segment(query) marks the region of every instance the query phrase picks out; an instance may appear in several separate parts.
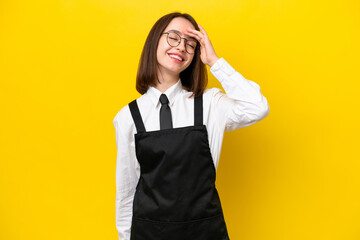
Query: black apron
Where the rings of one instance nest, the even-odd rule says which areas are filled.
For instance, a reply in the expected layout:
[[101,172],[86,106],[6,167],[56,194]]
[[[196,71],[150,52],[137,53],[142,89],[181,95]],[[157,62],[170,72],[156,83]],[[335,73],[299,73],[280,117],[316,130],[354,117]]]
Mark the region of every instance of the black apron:
[[140,113],[136,100],[132,101],[129,106],[137,131],[134,135],[136,155],[140,165],[141,174],[136,189],[133,202],[133,214],[131,230],[131,240],[229,240],[228,234],[219,197],[215,184],[216,172],[209,146],[207,129],[203,122],[203,104],[202,95],[194,99],[194,126],[190,126],[152,131],[146,131]]

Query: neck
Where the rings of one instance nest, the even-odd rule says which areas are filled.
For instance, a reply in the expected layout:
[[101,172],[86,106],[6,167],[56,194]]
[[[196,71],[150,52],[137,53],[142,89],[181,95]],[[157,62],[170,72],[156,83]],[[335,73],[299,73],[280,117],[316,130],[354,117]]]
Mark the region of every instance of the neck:
[[162,92],[163,93],[169,88],[175,84],[176,84],[179,79],[179,74],[174,74],[176,75],[171,74],[167,74],[162,72],[163,73],[159,73],[158,75],[160,83],[158,82],[156,82],[156,84],[155,88]]

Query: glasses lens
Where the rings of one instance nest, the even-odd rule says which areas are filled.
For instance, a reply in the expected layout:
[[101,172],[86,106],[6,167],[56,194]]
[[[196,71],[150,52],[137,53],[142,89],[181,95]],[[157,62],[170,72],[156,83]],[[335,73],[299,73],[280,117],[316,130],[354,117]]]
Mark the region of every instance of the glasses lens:
[[190,40],[188,40],[186,46],[186,51],[191,54],[194,53],[197,45],[196,41]]
[[[181,41],[181,40],[180,36],[176,33],[172,32],[170,32],[167,37],[167,40],[170,46],[174,47],[178,46]],[[186,43],[186,51],[191,54],[193,54],[195,51],[197,44],[198,43],[194,40],[187,40]]]
[[168,40],[169,45],[173,46],[174,47],[178,46],[180,41],[180,38],[178,34],[174,33],[169,33],[168,36],[167,40]]

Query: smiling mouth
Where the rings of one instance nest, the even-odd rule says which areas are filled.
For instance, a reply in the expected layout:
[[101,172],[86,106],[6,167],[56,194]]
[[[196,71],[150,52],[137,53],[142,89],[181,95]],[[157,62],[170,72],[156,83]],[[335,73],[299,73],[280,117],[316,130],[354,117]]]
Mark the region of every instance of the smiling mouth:
[[176,55],[170,54],[167,55],[174,61],[179,63],[185,61],[182,59],[180,59],[182,58]]

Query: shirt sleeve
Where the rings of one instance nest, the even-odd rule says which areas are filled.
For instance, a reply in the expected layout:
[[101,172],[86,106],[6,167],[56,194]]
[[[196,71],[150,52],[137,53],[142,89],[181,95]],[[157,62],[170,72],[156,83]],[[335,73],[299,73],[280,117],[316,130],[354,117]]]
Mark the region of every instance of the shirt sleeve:
[[226,93],[225,95],[221,89],[215,88],[216,90],[212,99],[214,108],[215,108],[218,126],[226,132],[231,131],[251,125],[265,118],[269,113],[270,108],[266,98],[261,94],[260,87],[257,83],[246,79],[229,64],[224,58],[219,58],[210,69],[210,71],[220,82]]
[[124,108],[116,115],[113,121],[116,135],[117,156],[116,167],[116,201],[115,205],[116,209],[116,226],[118,233],[119,240],[130,240],[131,226],[132,214],[133,198],[135,194],[138,177],[136,172],[139,167],[135,153],[134,141],[129,129],[129,125],[124,122],[124,115],[128,109]]

